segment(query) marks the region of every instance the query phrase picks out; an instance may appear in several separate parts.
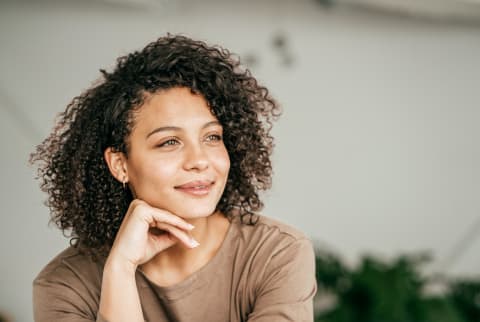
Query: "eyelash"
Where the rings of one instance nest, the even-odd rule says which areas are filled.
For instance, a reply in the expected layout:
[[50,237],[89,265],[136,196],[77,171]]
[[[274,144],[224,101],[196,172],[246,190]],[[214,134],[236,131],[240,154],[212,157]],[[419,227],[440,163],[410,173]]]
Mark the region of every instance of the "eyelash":
[[213,141],[209,138],[214,138],[215,141],[222,141],[222,136],[218,134],[210,134],[212,135],[208,135],[207,138],[208,141]]
[[159,144],[158,147],[162,147],[175,145],[179,143],[179,141],[178,140],[174,138],[171,138]]
[[[172,146],[178,144],[179,144],[179,142],[178,140],[174,138],[171,138],[157,145],[157,147],[161,147]],[[206,139],[208,142],[217,141],[222,141],[222,136],[218,134],[211,134],[206,137]]]

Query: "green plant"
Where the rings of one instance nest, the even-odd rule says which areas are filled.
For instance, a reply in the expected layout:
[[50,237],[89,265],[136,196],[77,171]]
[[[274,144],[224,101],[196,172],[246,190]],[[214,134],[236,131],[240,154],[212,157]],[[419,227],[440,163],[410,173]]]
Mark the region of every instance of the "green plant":
[[[437,295],[426,295],[424,289],[432,281],[420,273],[420,267],[431,259],[424,254],[400,256],[390,261],[378,259],[373,256],[365,256],[357,267],[352,269],[343,264],[339,257],[325,250],[316,250],[316,275],[319,290],[316,299],[316,307],[315,322],[322,322],[467,322],[480,321],[480,281],[447,282],[447,293]],[[329,298],[328,305],[319,305],[324,298]]]

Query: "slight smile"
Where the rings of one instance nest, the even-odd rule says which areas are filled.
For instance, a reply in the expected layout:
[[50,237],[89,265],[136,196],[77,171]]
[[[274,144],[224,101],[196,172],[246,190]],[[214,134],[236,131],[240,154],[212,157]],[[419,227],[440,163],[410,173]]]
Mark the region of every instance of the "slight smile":
[[193,181],[177,186],[174,187],[175,189],[191,195],[198,196],[202,196],[207,195],[210,191],[215,182],[214,181],[206,180],[196,180],[198,181]]

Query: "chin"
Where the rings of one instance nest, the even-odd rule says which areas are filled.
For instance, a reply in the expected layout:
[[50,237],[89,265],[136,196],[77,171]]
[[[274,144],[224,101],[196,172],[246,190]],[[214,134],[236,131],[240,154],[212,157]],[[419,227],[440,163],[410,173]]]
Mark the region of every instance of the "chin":
[[188,203],[184,203],[179,207],[170,207],[169,211],[178,216],[185,219],[204,218],[209,216],[213,214],[216,210],[216,204],[212,205],[200,205],[197,203],[190,205]]

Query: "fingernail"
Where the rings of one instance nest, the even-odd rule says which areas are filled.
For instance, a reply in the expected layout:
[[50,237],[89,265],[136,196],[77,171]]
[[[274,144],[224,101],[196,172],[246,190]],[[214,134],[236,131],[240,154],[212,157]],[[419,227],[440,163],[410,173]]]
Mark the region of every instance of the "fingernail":
[[192,236],[190,239],[190,245],[193,249],[194,248],[200,245]]
[[195,228],[196,227],[191,224],[187,223],[187,226],[189,230],[191,230]]

